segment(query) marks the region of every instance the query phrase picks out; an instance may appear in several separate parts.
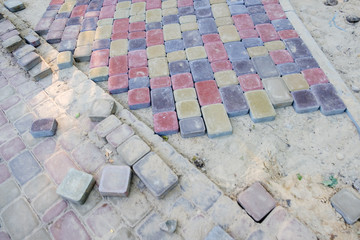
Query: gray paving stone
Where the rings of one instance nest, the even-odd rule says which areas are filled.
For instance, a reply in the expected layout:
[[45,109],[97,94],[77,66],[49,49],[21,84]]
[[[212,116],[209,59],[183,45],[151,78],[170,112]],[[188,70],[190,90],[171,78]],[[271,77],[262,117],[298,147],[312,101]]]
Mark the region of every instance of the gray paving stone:
[[177,40],[166,41],[165,44],[165,49],[166,53],[168,53],[176,51],[184,50],[185,49],[184,42],[182,39],[175,39]]
[[287,49],[290,53],[292,57],[296,60],[298,58],[312,57],[312,56],[309,50],[301,38],[294,38],[290,39],[287,39],[283,40]]
[[267,93],[274,107],[277,108],[284,107],[292,105],[293,101],[292,95],[290,93],[285,83],[282,79],[278,77],[279,78],[270,78],[262,79],[262,82]]
[[245,1],[243,0],[228,0],[226,1],[229,6],[232,5],[244,5],[245,3]]
[[39,63],[41,62],[41,58],[40,57],[37,53],[33,52],[31,52],[21,58],[17,61],[18,65],[27,71],[31,69]]
[[260,229],[253,231],[248,237],[247,240],[269,240],[274,239],[270,237],[267,233]]
[[[1,216],[8,231],[12,239],[23,239],[27,236],[39,225],[39,221],[31,208],[27,202],[22,198],[15,201],[4,210]],[[19,212],[22,214],[13,214]]]
[[320,106],[319,105],[313,93],[309,90],[301,90],[299,91],[295,91],[291,93],[294,100],[294,105],[293,103],[294,110],[298,113],[306,113],[316,111],[318,110]]
[[274,26],[276,30],[276,31],[289,30],[295,29],[294,28],[291,23],[288,19],[279,19],[275,20],[271,21],[271,22]]
[[225,43],[224,46],[231,62],[238,60],[243,60],[241,59],[247,58],[248,60],[249,56],[247,51],[245,48],[244,43],[240,42],[227,42],[229,43]]
[[248,14],[248,8],[247,10],[246,6],[237,4],[235,5],[230,5],[229,8],[230,12],[232,16],[242,14]]
[[250,232],[254,230],[255,226],[255,223],[251,217],[245,214],[246,215],[239,216],[230,226],[228,230],[228,231],[232,237],[242,239],[246,239],[246,238]]
[[203,42],[200,34],[198,30],[195,30],[191,31],[186,31],[182,33],[182,35],[184,43],[185,48],[188,48],[198,46],[203,46]]
[[150,86],[150,81],[149,77],[139,77],[135,78],[129,79],[129,87],[130,91],[131,89],[144,88],[149,88]]
[[59,200],[60,200],[60,198],[56,193],[56,189],[55,187],[51,187],[40,193],[42,194],[40,194],[38,197],[34,199],[31,203],[35,210],[39,215],[43,215],[46,211],[47,210]]
[[51,74],[52,74],[52,71],[48,64],[44,61],[42,60],[41,62],[32,68],[29,72],[30,76],[34,78],[36,82],[46,77]]
[[44,118],[43,119],[39,119],[34,121],[31,127],[30,132],[34,138],[47,137],[54,136],[56,133],[57,128],[58,124],[55,118]]
[[316,235],[312,232],[303,224],[296,219],[294,217],[293,219],[284,224],[284,225],[276,236],[278,240],[285,240],[289,239],[294,240],[301,240],[306,239],[311,240],[315,240],[317,239]]
[[133,170],[146,186],[153,195],[158,198],[163,198],[171,189],[175,187],[178,182],[178,178],[176,174],[169,168],[157,154],[151,152],[145,156],[135,164],[133,166]]
[[200,59],[198,60],[190,61],[190,67],[193,78],[195,82],[210,80],[212,80],[214,79],[214,75],[210,64],[208,60],[206,59]]
[[27,44],[23,46],[13,52],[13,54],[16,59],[19,59],[32,52],[35,51],[35,47],[34,47],[31,45]]
[[129,138],[134,135],[134,132],[132,128],[126,124],[123,124],[114,130],[109,134],[105,137],[108,142],[112,147],[116,148],[121,144],[127,140]]
[[92,103],[89,114],[89,118],[94,122],[99,122],[103,120],[112,114],[114,114],[116,110],[116,106],[113,100],[107,99],[97,99]]
[[22,45],[22,39],[17,35],[14,36],[9,38],[3,42],[2,41],[2,46],[8,50],[8,51],[12,52],[18,48],[18,47]]
[[245,39],[242,39],[242,41],[244,45],[245,48],[255,47],[259,46],[263,46],[264,44],[262,40],[260,39],[262,38],[249,38]]
[[0,208],[2,209],[16,198],[21,194],[20,190],[18,186],[13,179],[9,179],[1,184],[0,185]]
[[340,97],[338,96],[335,88],[332,84],[328,83],[329,84],[322,84],[312,85],[311,90],[315,96],[320,106],[320,110],[325,116],[343,113],[346,109],[346,107],[344,103]]
[[279,77],[280,75],[277,69],[276,68],[274,63],[269,55],[265,56],[261,56],[252,58],[252,61],[258,74],[262,79],[267,78],[275,77]]
[[233,240],[233,238],[228,234],[220,227],[219,226],[215,226],[209,233],[206,237],[205,240]]
[[30,235],[27,239],[28,240],[51,240],[51,238],[49,234],[45,228],[41,228],[41,229]]
[[83,169],[87,172],[95,172],[99,167],[105,163],[105,157],[103,153],[98,149],[99,148],[89,141],[85,141],[76,148],[73,150],[72,155],[75,160],[80,166]]
[[72,202],[80,204],[84,204],[87,198],[95,183],[95,180],[92,175],[74,169],[70,169],[65,177],[62,182],[57,189],[56,193],[58,194],[65,199],[66,199]]
[[33,199],[40,194],[40,192],[48,186],[51,182],[48,176],[44,174],[40,174],[34,178],[27,183],[23,188],[25,195],[31,200]]
[[129,194],[129,190],[132,173],[131,168],[127,166],[105,166],[103,169],[99,186],[99,192],[104,196],[114,196],[127,197]]
[[265,13],[265,10],[263,5],[256,5],[252,6],[248,6],[247,8],[248,12],[251,16],[251,14],[261,13]]
[[203,215],[199,213],[196,213],[198,214],[194,216],[184,224],[182,231],[182,234],[185,239],[204,239],[214,226],[214,225],[208,217]]
[[120,228],[116,234],[116,236],[112,237],[111,240],[121,240],[125,239],[130,240],[137,240],[137,239],[134,234],[132,230],[129,228],[124,226]]
[[193,117],[191,118],[181,119],[179,122],[181,136],[184,138],[189,138],[196,137],[204,135],[206,130],[204,122],[202,117]]
[[27,36],[25,36],[24,40],[25,38],[26,43],[32,45],[33,47],[37,47],[41,45],[40,41],[41,40],[37,37],[32,33],[28,34]]
[[146,40],[144,38],[141,38],[137,39],[130,39],[128,43],[128,47],[129,51],[133,51],[138,50],[146,49]]
[[302,58],[299,58],[295,59],[295,62],[299,67],[301,71],[308,69],[315,68],[320,68],[318,64],[314,58],[312,57],[306,57]]
[[209,34],[218,33],[217,26],[214,19],[212,18],[203,18],[198,20],[199,31],[201,35]]
[[103,200],[103,199],[96,187],[96,185],[93,190],[90,193],[86,201],[86,204],[80,205],[81,204],[72,203],[72,205],[76,211],[82,215],[83,216],[85,215],[97,206],[98,203]]
[[187,60],[179,60],[181,61],[170,62],[169,65],[170,75],[172,76],[177,74],[186,73],[190,72],[190,68],[189,64]]
[[9,162],[9,166],[13,174],[16,179],[20,184],[21,185],[23,185],[31,179],[41,172],[41,167],[30,153],[31,152],[27,151],[22,153]]
[[196,9],[196,15],[197,19],[208,18],[213,17],[211,8],[210,7],[208,8],[202,8]]
[[163,15],[162,20],[163,25],[172,24],[179,23],[179,16],[177,15],[166,15],[168,16],[164,16]]
[[14,123],[15,128],[19,131],[20,134],[22,134],[30,129],[33,122],[35,118],[35,115],[33,113],[29,113],[23,116],[23,117],[19,119],[15,122]]
[[260,5],[262,4],[262,1],[260,0],[245,0],[245,6],[249,6]]
[[220,95],[221,95],[224,106],[229,117],[241,116],[242,115],[248,114],[249,110],[249,108],[242,90],[240,86],[238,85],[233,85],[231,86],[223,87],[219,89]]
[[262,223],[262,227],[263,225],[264,229],[269,230],[273,233],[278,233],[279,229],[285,224],[288,219],[289,219],[290,215],[283,207],[279,206],[278,206],[272,210],[272,211],[265,219]]
[[[58,51],[60,52],[71,51],[73,54],[76,48],[76,44],[77,40],[75,39],[71,39],[69,40],[62,40],[59,45],[58,47]],[[72,64],[71,65],[72,67]]]
[[353,186],[360,194],[360,179],[356,179],[353,184]]
[[171,87],[168,87],[164,88],[159,88],[151,90],[151,96],[152,110],[153,114],[164,112],[174,111],[175,109],[175,105],[173,93]]
[[[117,151],[121,158],[121,159],[125,161],[125,163],[131,166],[134,164],[152,149],[141,139],[137,136],[133,136],[130,138],[122,144],[117,148]],[[133,149],[137,149],[134,152]]]
[[300,73],[300,69],[298,65],[295,63],[283,63],[285,64],[280,64],[276,66],[277,69],[281,76],[289,75],[290,74]]
[[103,138],[105,137],[114,130],[122,124],[122,123],[118,118],[113,115],[111,115],[105,119],[95,126],[94,130],[97,134],[98,136]]
[[194,13],[194,7],[192,6],[185,6],[187,7],[182,7],[178,8],[178,15],[180,16],[193,15]]
[[253,21],[254,25],[269,23],[270,23],[270,20],[267,14],[265,13],[254,13],[256,14],[252,14],[251,17]]
[[0,35],[2,35],[15,29],[15,26],[8,20],[3,20],[5,21],[1,21],[0,24]]
[[26,8],[25,7],[25,6],[23,2],[19,0],[7,0],[4,2],[4,6],[11,12],[15,12],[20,11]]
[[199,1],[194,1],[194,7],[197,11],[197,9],[206,8],[210,8],[210,4],[209,0],[197,0]]
[[340,213],[346,222],[347,223],[351,225],[355,223],[360,217],[360,200],[359,196],[355,194],[352,190],[348,189],[342,189],[342,190],[335,194],[330,200],[332,205],[338,213]]
[[162,27],[162,23],[160,22],[154,22],[150,23],[147,23],[146,26],[146,31],[149,31],[155,29],[161,29]]
[[243,58],[243,59],[233,61],[232,64],[234,70],[237,76],[239,76],[249,74],[255,74],[256,72],[253,62],[247,58]]

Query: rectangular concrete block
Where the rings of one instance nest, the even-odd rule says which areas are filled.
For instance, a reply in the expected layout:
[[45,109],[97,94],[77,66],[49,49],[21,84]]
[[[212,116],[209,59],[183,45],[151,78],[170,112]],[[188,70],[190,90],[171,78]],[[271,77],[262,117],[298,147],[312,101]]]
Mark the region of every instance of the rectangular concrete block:
[[103,168],[99,186],[99,191],[102,196],[112,196],[127,197],[129,194],[129,190],[132,174],[131,168],[128,166],[114,166],[108,165]]
[[116,148],[121,144],[127,140],[129,138],[134,135],[134,132],[132,128],[126,124],[123,124],[114,130],[109,134],[105,137],[108,142],[112,147]]
[[151,90],[151,94],[152,110],[153,114],[163,112],[173,111],[175,110],[175,106],[173,93],[171,87],[166,87],[168,88],[159,88]]
[[197,100],[184,100],[186,101],[181,101],[176,103],[176,107],[177,115],[180,120],[182,119],[194,117],[200,117],[201,115],[199,104]]
[[296,91],[309,89],[309,85],[302,74],[292,74],[284,76],[282,78],[287,86],[288,88],[291,92]]
[[57,63],[59,70],[60,70],[72,67],[73,65],[73,56],[71,51],[64,51],[59,53],[57,59]]
[[264,56],[256,57],[252,58],[252,61],[258,74],[262,79],[267,78],[275,77],[279,77],[280,75],[274,63],[269,55],[268,56]]
[[189,138],[196,137],[200,136],[205,135],[206,130],[204,122],[202,117],[194,117],[192,118],[186,118],[179,121],[180,131],[181,136],[184,138]]
[[241,116],[242,115],[248,114],[249,110],[249,108],[242,90],[240,86],[238,85],[233,85],[235,86],[231,86],[223,87],[219,89],[220,93],[224,106],[229,117]]
[[27,71],[31,69],[39,63],[41,62],[41,58],[40,57],[37,53],[33,52],[31,52],[21,58],[17,61],[18,65]]
[[174,90],[174,97],[176,102],[178,102],[188,100],[196,100],[197,98],[196,91],[195,93],[195,88],[182,88],[184,89],[180,89]]
[[4,2],[4,6],[11,12],[15,12],[20,11],[26,8],[25,7],[25,6],[23,2],[19,0],[7,0]]
[[343,101],[337,94],[335,87],[332,84],[328,83],[326,84],[322,84],[312,85],[311,90],[315,96],[320,106],[320,110],[323,114],[327,116],[329,115],[340,114],[344,112],[346,110],[346,106]]
[[27,44],[23,46],[13,52],[14,57],[17,59],[19,59],[32,52],[35,51],[35,47],[31,45]]
[[360,199],[352,190],[344,188],[333,196],[330,200],[332,205],[338,213],[340,213],[343,217],[346,222],[347,223],[351,225],[355,223],[360,217]]
[[57,128],[58,124],[55,118],[46,118],[44,119],[40,119],[36,120],[33,122],[31,127],[30,132],[34,138],[47,137],[49,137],[55,135]]
[[208,105],[201,108],[205,123],[207,130],[208,137],[211,138],[219,137],[227,135],[232,134],[232,127],[224,106],[225,105],[219,104],[214,104],[212,105]]
[[267,93],[271,101],[275,108],[277,108],[289,106],[293,103],[293,99],[286,85],[282,79],[280,78],[268,78],[266,79],[262,79],[262,82]]
[[250,116],[253,122],[257,123],[260,122],[271,121],[275,119],[276,113],[273,106],[270,101],[269,97],[268,96],[264,90],[257,90],[253,91],[245,92],[245,96],[247,100],[250,110]]
[[219,226],[215,226],[209,233],[206,237],[205,240],[219,240],[217,239],[226,240],[232,240],[234,239]]
[[32,68],[29,72],[30,76],[34,78],[36,82],[46,77],[51,74],[52,74],[52,71],[48,64],[44,61],[42,60],[41,62]]
[[306,113],[316,111],[318,110],[320,106],[319,105],[314,95],[310,90],[306,89],[307,90],[303,90],[295,91],[291,93],[294,100],[293,106],[295,111],[298,113]]
[[107,81],[109,76],[109,71],[108,67],[96,67],[98,68],[94,68],[90,69],[89,74],[90,79],[94,81],[95,82]]
[[175,134],[179,131],[178,119],[175,111],[169,111],[167,112],[162,112],[154,114],[153,116],[154,132],[159,135],[161,136]]
[[22,39],[18,36],[20,35],[16,35],[14,36],[13,36],[9,38],[3,42],[2,41],[2,46],[8,50],[8,51],[12,52],[18,48],[18,47],[22,45]]

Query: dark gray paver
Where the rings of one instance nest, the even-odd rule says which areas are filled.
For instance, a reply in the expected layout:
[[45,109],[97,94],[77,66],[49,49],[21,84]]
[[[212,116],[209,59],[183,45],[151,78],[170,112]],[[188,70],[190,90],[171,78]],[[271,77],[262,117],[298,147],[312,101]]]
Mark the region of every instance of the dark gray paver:
[[320,106],[320,110],[325,116],[343,113],[346,109],[346,107],[344,103],[340,97],[338,96],[335,88],[332,84],[328,83],[329,84],[322,84],[312,85],[311,90],[315,96]]
[[14,51],[13,54],[16,59],[19,59],[32,52],[35,51],[35,47],[34,47],[31,45],[27,44],[23,46]]
[[236,60],[233,62],[232,63],[233,68],[237,76],[248,74],[255,74],[256,72],[253,62],[249,59],[245,58],[244,59]]
[[13,175],[20,184],[21,185],[25,184],[27,182],[41,172],[41,167],[30,153],[31,152],[27,151],[19,155],[12,160],[10,161],[9,166],[13,174]]
[[14,124],[15,128],[19,131],[20,134],[22,134],[30,129],[33,122],[35,118],[35,115],[31,113],[29,113],[27,114],[21,118],[17,120]]
[[159,88],[151,90],[151,96],[152,110],[153,114],[164,112],[174,111],[175,109],[175,105],[173,93],[171,87],[168,87],[164,88]]
[[260,5],[262,4],[262,1],[260,0],[245,0],[244,3],[245,1],[245,6],[249,6]]
[[146,31],[149,31],[155,29],[161,29],[162,27],[162,23],[160,22],[154,22],[150,23],[147,23],[146,26]]
[[248,6],[247,9],[249,14],[264,13],[265,13],[265,10],[263,5],[256,5],[252,6]]
[[58,50],[59,52],[70,51],[73,53],[74,53],[76,46],[77,40],[75,39],[71,39],[67,40],[62,40],[59,45],[58,48]]
[[309,90],[299,90],[301,91],[296,91],[291,93],[293,97],[294,101],[293,107],[297,113],[306,113],[316,111],[318,110],[320,106],[319,105],[313,93]]
[[233,240],[233,238],[228,234],[220,227],[219,226],[215,226],[209,233],[206,237],[205,240]]
[[200,136],[204,135],[206,130],[204,122],[202,117],[195,117],[191,118],[188,118],[180,120],[179,123],[181,136],[184,138],[188,138]]
[[187,60],[179,60],[181,61],[170,62],[169,65],[170,76],[183,73],[187,73],[190,72],[190,68],[189,63]]
[[251,17],[253,21],[254,25],[269,23],[270,23],[270,20],[267,14],[263,13],[255,13],[257,14],[252,14]]
[[227,42],[229,43],[225,43],[224,46],[231,62],[238,60],[239,60],[246,58],[250,58],[249,57],[248,53],[244,45],[244,43],[240,42]]
[[202,19],[199,19],[198,21],[199,31],[201,35],[208,34],[218,33],[217,26],[214,19],[212,18],[206,18]]
[[116,106],[114,101],[109,99],[96,99],[92,104],[89,113],[89,118],[94,122],[99,122],[103,120],[112,114],[115,113],[116,109]]
[[214,79],[214,75],[210,64],[208,60],[206,59],[200,59],[198,60],[190,61],[190,67],[193,78],[195,82],[210,80],[212,80]]
[[269,55],[265,56],[261,56],[252,58],[252,61],[259,76],[263,79],[263,78],[278,77],[280,76],[278,71],[274,63]]
[[197,9],[206,8],[210,8],[210,2],[207,0],[196,0],[198,1],[194,1],[194,7],[197,11]]
[[187,7],[182,7],[178,8],[178,14],[179,16],[192,15],[194,14],[194,7],[192,6],[185,6]]
[[34,138],[47,137],[49,137],[55,135],[56,133],[57,128],[58,124],[55,118],[45,118],[44,119],[40,119],[36,120],[33,122],[31,127],[30,132]]
[[27,43],[35,47],[36,47],[40,46],[41,42],[40,44],[40,39],[37,37],[32,33],[29,34],[24,38],[26,42]]
[[238,85],[235,85],[231,86],[223,87],[219,89],[222,100],[227,113],[228,113],[229,117],[232,117],[244,115],[248,113],[249,112],[249,108],[242,90],[240,86]]
[[337,212],[341,214],[346,222],[346,223],[350,224],[354,224],[360,217],[360,199],[355,193],[348,189],[342,189],[341,191],[337,193],[330,199],[331,201],[332,206],[334,207]]
[[283,40],[287,49],[295,60],[295,62],[297,58],[312,57],[312,56],[309,50],[305,44],[302,39],[298,38],[293,38],[291,39],[287,39]]

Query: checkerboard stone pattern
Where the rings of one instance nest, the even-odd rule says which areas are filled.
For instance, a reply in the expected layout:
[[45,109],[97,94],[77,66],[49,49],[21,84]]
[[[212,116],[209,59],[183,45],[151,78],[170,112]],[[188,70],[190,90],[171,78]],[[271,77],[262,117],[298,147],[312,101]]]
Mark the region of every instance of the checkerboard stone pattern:
[[[191,1],[153,0],[120,0],[116,1],[82,0],[73,1],[53,0],[50,4],[36,28],[37,33],[44,35],[49,43],[59,43],[58,50],[72,52],[76,61],[90,61],[90,78],[97,82],[107,81],[110,94],[119,94],[128,92],[128,102],[130,109],[134,110],[151,107],[154,120],[154,130],[157,134],[164,135],[180,132],[183,137],[193,137],[202,135],[209,131],[209,123],[215,121],[215,125],[228,124],[230,118],[249,114],[254,123],[275,120],[276,109],[293,105],[295,112],[304,113],[320,110],[325,116],[345,112],[346,107],[305,44],[299,36],[284,12],[278,0]],[[219,103],[218,109],[222,112],[224,108],[227,114],[219,121],[208,115],[205,120],[204,111]],[[209,136],[222,136],[232,132],[229,127]]]

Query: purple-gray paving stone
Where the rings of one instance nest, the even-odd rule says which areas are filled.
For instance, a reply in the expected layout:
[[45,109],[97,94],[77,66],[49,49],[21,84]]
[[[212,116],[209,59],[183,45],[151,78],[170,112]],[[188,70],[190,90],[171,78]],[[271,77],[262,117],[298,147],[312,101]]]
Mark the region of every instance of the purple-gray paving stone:
[[179,16],[177,15],[166,15],[168,16],[164,16],[163,15],[162,20],[163,25],[172,24],[179,23]]
[[258,13],[250,15],[253,21],[254,25],[269,23],[270,23],[270,20],[267,14],[265,13]]
[[74,53],[76,46],[77,40],[75,39],[71,39],[69,40],[62,40],[58,46],[58,50],[59,52],[70,51],[73,53]]
[[19,0],[7,0],[4,2],[4,6],[11,12],[15,12],[20,11],[26,8],[25,7],[25,6],[23,2]]
[[52,31],[62,31],[64,30],[68,19],[55,19],[51,25],[49,29],[50,33]]
[[159,113],[162,112],[166,112],[175,111],[175,105],[173,93],[171,87],[167,87],[163,88],[151,89],[151,96],[152,110],[153,114]]
[[316,111],[318,110],[320,106],[319,105],[313,93],[309,90],[298,90],[300,91],[295,91],[291,93],[293,97],[294,101],[293,105],[294,109],[297,113],[306,113]]
[[218,33],[217,26],[214,19],[212,18],[206,18],[202,19],[199,19],[198,22],[199,31],[201,35],[208,34]]
[[73,26],[69,26],[65,27],[61,40],[77,40],[77,38],[79,34],[81,26],[77,25],[71,25]]
[[57,16],[58,10],[48,10],[43,14],[42,18],[55,18],[56,14]]
[[312,57],[312,55],[303,40],[299,38],[294,38],[290,39],[286,39],[282,41],[284,42],[286,47],[290,53],[292,57],[296,60],[297,58]]
[[260,5],[262,4],[262,1],[260,0],[245,0],[245,6],[249,6]]
[[113,147],[116,148],[118,147],[128,139],[135,134],[132,128],[125,124],[123,124],[117,128],[109,134],[106,137],[107,142]]
[[87,12],[96,11],[100,11],[102,7],[102,1],[91,1],[88,6],[87,8]]
[[186,73],[190,72],[190,68],[189,63],[187,60],[179,60],[181,61],[170,62],[169,65],[170,75],[172,76],[177,74]]
[[325,116],[343,113],[346,109],[346,107],[344,103],[340,97],[338,96],[335,88],[332,84],[328,83],[324,84],[319,84],[311,86],[311,90],[315,96],[320,106],[320,110]]
[[231,62],[242,59],[246,58],[250,58],[249,57],[248,53],[244,45],[244,43],[240,42],[228,42],[224,44],[224,46]]
[[263,46],[264,44],[262,40],[260,39],[262,38],[249,38],[245,39],[242,39],[242,41],[244,45],[245,48],[255,47],[259,46]]
[[24,37],[26,43],[32,45],[34,47],[36,47],[40,46],[41,42],[40,44],[40,39],[33,34],[31,33]]
[[151,152],[146,155],[136,163],[132,166],[135,173],[145,185],[154,196],[158,198],[163,198],[170,190],[176,186],[178,182],[178,178],[176,174],[169,168],[157,154]]
[[29,151],[25,151],[19,155],[9,162],[9,166],[13,174],[13,175],[19,183],[21,185],[23,185],[40,173],[42,169],[38,163],[34,158]]
[[35,118],[35,115],[31,113],[29,113],[18,119],[14,124],[15,128],[19,131],[20,134],[22,134],[30,129],[33,122]]
[[244,0],[228,0],[226,1],[229,6],[232,5],[244,5],[245,4]]
[[150,23],[147,23],[146,26],[146,31],[148,31],[156,29],[161,29],[162,27],[162,23],[160,22],[154,22]]
[[268,213],[270,213],[273,208],[275,208],[276,204],[275,200],[273,198],[259,182],[256,182],[244,191],[238,195],[237,201],[245,210],[256,222],[260,222]]
[[135,78],[129,79],[129,87],[130,91],[131,89],[144,88],[149,88],[150,86],[150,82],[149,77],[137,77],[139,78]]
[[98,18],[96,17],[92,17],[94,18],[87,18],[83,20],[85,21],[83,21],[81,30],[82,32],[85,31],[92,31],[96,30],[97,26],[97,24]]
[[182,7],[178,8],[178,15],[180,16],[193,15],[194,13],[194,7],[192,6],[185,6],[187,7]]
[[61,5],[52,5],[48,6],[46,10],[59,10],[61,7]]
[[242,5],[230,5],[229,8],[230,12],[232,16],[242,14],[248,14],[248,8],[247,10],[246,6]]
[[128,166],[105,166],[102,171],[102,173],[99,186],[99,191],[102,196],[112,196],[127,197],[129,194],[129,190],[132,174],[131,168]]
[[130,39],[128,43],[128,47],[129,51],[140,50],[146,49],[146,40],[144,38],[140,38],[138,39]]
[[166,53],[168,53],[176,51],[184,50],[185,46],[184,45],[184,41],[181,39],[176,39],[178,40],[165,41],[165,49]]
[[205,240],[235,240],[227,233],[219,226],[215,226],[208,234],[205,238]]
[[56,19],[66,19],[67,20],[70,16],[71,12],[61,12],[63,13],[58,13],[56,17]]
[[301,71],[308,69],[315,68],[320,68],[318,64],[314,58],[312,57],[306,57],[302,58],[299,58],[295,59],[295,62],[299,67]]
[[295,63],[283,63],[285,64],[280,64],[276,66],[277,69],[281,76],[289,75],[290,74],[300,73],[300,69],[298,65]]
[[235,72],[237,76],[239,76],[247,74],[255,74],[256,72],[255,68],[252,61],[249,59],[245,58],[242,59],[233,61],[232,63],[233,69]]
[[212,80],[214,79],[214,75],[210,64],[208,60],[206,59],[200,59],[198,60],[190,61],[190,67],[193,78],[195,82],[210,80]]
[[251,6],[247,7],[247,9],[250,15],[252,14],[261,13],[265,13],[265,10],[263,5],[254,5],[256,6]]
[[37,25],[36,25],[35,29],[34,29],[37,34],[39,35],[43,35],[47,34],[49,29],[51,25],[54,20],[54,18],[41,18]]
[[196,15],[197,19],[208,18],[209,18],[213,17],[212,12],[210,8],[199,8],[201,9],[196,9]]
[[198,1],[194,1],[194,6],[195,10],[203,8],[210,8],[210,4],[209,0],[196,0]]
[[264,78],[278,77],[280,76],[278,71],[274,63],[269,55],[265,56],[261,56],[252,58],[252,61],[256,70],[262,80]]
[[275,28],[276,31],[289,30],[295,29],[294,28],[291,23],[288,19],[279,19],[275,20],[271,21],[271,22]]
[[76,3],[76,5],[74,6],[87,5],[90,3],[90,0],[77,0]]
[[67,22],[66,26],[79,25],[81,25],[82,21],[82,17],[71,17],[73,18],[69,18],[69,20]]
[[34,138],[47,137],[54,136],[56,133],[58,123],[57,123],[56,119],[52,118],[42,118],[44,119],[39,119],[34,121],[31,126],[30,132]]
[[189,138],[196,137],[204,135],[206,130],[204,122],[202,118],[203,117],[191,117],[193,118],[188,118],[182,119],[179,121],[180,131],[181,136],[184,138]]
[[248,114],[249,110],[249,108],[241,87],[238,85],[230,85],[232,86],[223,87],[219,89],[222,100],[227,113],[229,117],[234,117]]
[[92,49],[93,51],[105,49],[110,49],[110,43],[111,43],[110,39],[103,39],[99,40],[95,40],[93,44]]
[[182,35],[184,43],[185,48],[188,48],[198,46],[203,46],[203,42],[200,34],[199,31],[195,30],[191,31],[186,31],[182,33]]
[[31,52],[22,57],[17,61],[18,65],[27,71],[31,69],[39,63],[41,62],[41,58],[40,57],[37,53],[33,52]]
[[46,41],[51,44],[53,44],[60,43],[62,38],[63,32],[64,31],[50,31],[52,32],[48,32],[46,37]]

